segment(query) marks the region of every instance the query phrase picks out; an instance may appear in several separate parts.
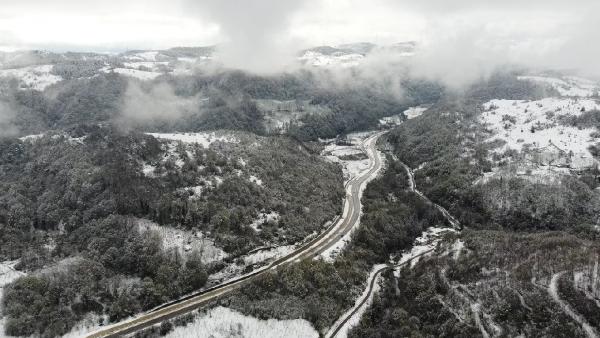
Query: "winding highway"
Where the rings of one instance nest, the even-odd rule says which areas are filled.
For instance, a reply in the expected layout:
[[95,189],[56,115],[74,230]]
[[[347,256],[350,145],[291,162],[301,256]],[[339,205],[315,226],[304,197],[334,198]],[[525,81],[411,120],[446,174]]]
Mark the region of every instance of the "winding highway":
[[[414,256],[407,261],[393,265],[388,265],[378,270],[370,277],[365,294],[355,305],[351,310],[339,318],[327,334],[325,338],[333,338],[337,336],[357,312],[363,308],[372,295],[375,290],[375,284],[382,273],[386,271],[396,269],[405,265],[411,262],[415,259],[428,254],[434,251],[434,249],[430,249]],[[462,229],[461,223],[443,207],[433,202],[425,195],[417,189],[413,170],[407,165],[394,156],[394,161],[398,161],[406,171],[408,176],[409,190],[415,193],[421,198],[433,206],[440,211],[447,221],[454,229],[458,230]]]
[[196,293],[179,300],[169,303],[131,319],[108,326],[89,334],[87,338],[116,337],[133,333],[194,310],[218,298],[226,295],[266,273],[277,269],[288,264],[317,257],[337,243],[357,225],[360,218],[361,203],[360,194],[370,179],[376,176],[382,165],[380,153],[376,149],[376,141],[386,132],[379,132],[362,141],[361,147],[370,159],[368,169],[351,179],[346,185],[346,194],[342,216],[338,218],[321,234],[291,253],[274,261],[265,267],[241,277]]

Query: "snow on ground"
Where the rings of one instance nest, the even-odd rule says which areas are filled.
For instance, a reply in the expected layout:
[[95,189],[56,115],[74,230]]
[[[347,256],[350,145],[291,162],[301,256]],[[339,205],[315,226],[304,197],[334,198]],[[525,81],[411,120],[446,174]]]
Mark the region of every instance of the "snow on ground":
[[85,317],[74,326],[69,332],[62,336],[62,338],[75,338],[86,337],[89,333],[103,328],[104,327],[98,324],[101,322],[108,322],[108,315],[100,316],[92,312],[85,315]]
[[38,139],[43,137],[46,134],[36,134],[34,135],[27,135],[19,138],[19,140],[24,141],[22,142],[29,141],[34,141]]
[[[331,328],[329,332],[324,336],[332,337],[333,332],[352,312],[356,311],[335,336],[337,338],[346,338],[350,329],[358,324],[363,314],[369,307],[372,302],[374,294],[378,292],[380,288],[379,281],[381,275],[379,271],[385,268],[388,264],[378,264],[373,267],[367,280],[367,286],[360,297],[355,301],[355,305],[351,308],[338,319]],[[395,265],[406,263],[410,261],[411,267],[415,265],[420,257],[429,251],[435,249],[440,240],[442,235],[448,232],[455,232],[455,230],[450,228],[435,228],[431,227],[424,231],[421,236],[415,239],[413,246],[410,251],[404,253]],[[373,289],[370,293],[369,287],[374,279]],[[399,270],[395,269],[394,273],[398,278],[399,274]],[[361,304],[366,299],[366,303]]]
[[31,88],[35,90],[43,91],[47,87],[63,80],[62,77],[52,74],[53,65],[43,65],[39,66],[30,66],[21,68],[9,69],[0,69],[0,77],[11,78],[16,78],[23,84],[25,88]]
[[562,125],[558,119],[570,116],[579,116],[584,111],[598,110],[600,106],[595,100],[585,99],[572,99],[546,98],[538,101],[508,100],[492,100],[484,105],[485,111],[480,117],[480,122],[484,124],[490,133],[488,141],[501,140],[506,143],[493,151],[500,154],[510,149],[518,151],[528,150],[530,159],[537,164],[548,165],[562,165],[577,169],[593,166],[596,162],[587,148],[600,140],[593,138],[591,134],[597,130],[590,128],[580,128]]
[[353,133],[348,135],[346,141],[350,144],[339,145],[330,140],[326,140],[325,142],[329,142],[325,147],[322,153],[323,156],[333,162],[340,163],[342,166],[345,182],[347,182],[369,168],[369,159],[367,158],[356,160],[341,159],[347,156],[365,154],[364,150],[360,146],[363,141],[374,134],[371,132],[361,132],[359,133]]
[[144,71],[135,69],[123,68],[114,68],[112,69],[103,69],[104,71],[108,73],[113,72],[117,73],[142,80],[152,80],[161,75],[162,75],[162,73],[151,71]]
[[18,278],[25,275],[25,274],[21,272],[14,269],[14,267],[17,263],[17,261],[7,261],[5,262],[0,262],[0,295],[2,294],[1,291],[5,286],[13,281]]
[[346,68],[358,66],[364,58],[364,56],[360,54],[351,54],[335,53],[330,55],[326,55],[318,52],[308,51],[298,58],[303,63],[307,65],[318,67],[339,67]]
[[[336,159],[337,162],[342,163],[345,177],[347,178],[346,182],[366,172],[371,169],[371,164],[369,159],[353,161],[342,160],[332,155],[327,155],[326,157]],[[353,232],[358,228],[360,222],[360,218],[352,227],[352,229],[341,238],[332,246],[323,252],[320,256],[326,261],[333,261],[339,252],[351,241]],[[369,137],[374,134],[370,132],[350,134],[348,138],[352,144],[362,144]],[[360,199],[368,183],[376,177],[384,166],[382,162],[381,167],[370,176],[359,188],[359,197]],[[324,154],[331,154],[332,152],[344,150],[337,147],[348,147],[344,146],[329,145]],[[346,186],[346,194],[351,194],[351,186]],[[347,204],[345,205],[343,215],[343,217],[346,217]],[[384,158],[380,155],[381,161],[384,162]]]
[[300,319],[290,320],[274,320],[276,319],[262,320],[249,316],[245,316],[240,313],[224,307],[216,307],[202,314],[198,314],[195,321],[183,327],[177,327],[166,336],[166,338],[193,338],[200,337],[223,338],[274,338],[287,337],[318,338],[319,334],[311,325],[308,321]]
[[[381,287],[379,282],[381,275],[378,271],[388,266],[385,264],[378,264],[373,267],[367,279],[367,285],[360,297],[356,298],[355,305],[342,315],[333,325],[330,331],[324,337],[330,338],[334,337],[332,331],[336,329],[341,323],[344,320],[349,316],[358,308],[358,309],[339,331],[335,336],[335,338],[346,338],[350,329],[357,325],[365,311],[369,308],[373,300],[374,293],[378,293]],[[375,280],[373,286],[372,293],[369,286],[374,278]],[[366,299],[365,303],[361,305],[361,303]]]
[[548,293],[557,304],[563,311],[566,314],[572,319],[580,325],[581,325],[587,336],[591,338],[598,337],[598,334],[593,326],[591,326],[587,320],[573,309],[567,302],[561,299],[558,290],[558,280],[565,272],[561,272],[559,273],[555,273],[552,277],[548,289]]
[[417,117],[423,114],[428,108],[426,107],[419,106],[417,107],[412,107],[404,111],[403,113],[391,116],[384,117],[378,121],[381,126],[387,126],[391,127],[401,125],[404,116],[407,119],[412,119]]
[[235,136],[228,134],[223,133],[217,134],[217,132],[201,132],[197,133],[147,133],[147,134],[159,139],[164,139],[169,140],[180,141],[184,143],[194,143],[202,145],[205,148],[209,148],[212,143],[217,142],[235,143],[239,143],[239,140]]
[[122,64],[127,68],[135,69],[146,68],[154,70],[159,66],[164,65],[162,66],[166,66],[170,63],[165,61],[161,62],[143,61],[138,61],[134,62],[126,62]]
[[255,185],[261,186],[263,185],[263,181],[256,176],[254,175],[250,175],[249,177],[249,181],[252,183],[257,184]]
[[577,77],[565,77],[561,78],[540,76],[521,76],[517,79],[536,82],[550,85],[559,92],[561,96],[572,97],[591,97],[598,93],[600,88],[599,84],[590,80]]
[[263,250],[244,256],[243,260],[246,265],[252,265],[269,261],[279,258],[291,253],[296,249],[296,245],[289,245],[285,246],[281,246],[277,247],[267,250]]
[[179,252],[183,258],[194,251],[200,253],[203,263],[208,263],[222,260],[228,256],[223,250],[215,245],[214,241],[206,237],[200,232],[185,231],[171,227],[159,225],[151,221],[143,219],[137,219],[138,228],[140,232],[152,231],[158,233],[165,249],[173,249]]
[[124,56],[122,57],[129,60],[140,61],[148,61],[152,62],[157,60],[156,59],[159,53],[158,51],[145,51],[144,52],[140,52],[133,54]]
[[423,114],[428,108],[426,107],[412,107],[403,112],[407,119],[412,119],[417,117]]
[[[400,257],[395,264],[403,264],[410,261],[411,267],[413,267],[417,264],[421,256],[428,251],[436,248],[443,235],[449,232],[456,232],[456,230],[452,228],[441,228],[431,227],[422,233],[420,237],[416,238],[410,251],[403,253]],[[394,274],[399,277],[399,270],[395,270]]]
[[273,211],[269,213],[263,213],[265,212],[260,213],[257,218],[254,222],[250,224],[250,227],[254,229],[257,233],[261,231],[260,226],[265,223],[272,222],[276,222],[278,221],[280,216],[278,212]]

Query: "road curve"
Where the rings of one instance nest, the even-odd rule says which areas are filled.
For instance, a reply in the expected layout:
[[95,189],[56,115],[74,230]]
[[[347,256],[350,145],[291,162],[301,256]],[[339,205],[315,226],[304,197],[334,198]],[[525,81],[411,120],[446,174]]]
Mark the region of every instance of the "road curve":
[[419,258],[434,251],[436,249],[430,249],[412,257],[408,260],[399,264],[386,266],[376,271],[369,282],[368,289],[366,295],[354,306],[353,310],[349,313],[333,328],[329,331],[331,332],[326,335],[327,338],[332,338],[336,336],[340,331],[355,314],[366,304],[374,290],[375,284],[382,273],[389,270],[393,270],[411,263],[415,259]]
[[361,147],[367,154],[370,160],[369,169],[350,180],[346,185],[346,196],[342,215],[322,233],[290,254],[276,260],[265,267],[239,278],[185,297],[152,310],[135,318],[111,325],[89,334],[87,338],[118,337],[135,332],[191,311],[231,292],[255,279],[265,273],[295,262],[316,257],[336,243],[356,225],[360,217],[360,192],[369,180],[381,169],[382,161],[379,153],[376,149],[377,139],[386,132],[378,132],[362,142]]

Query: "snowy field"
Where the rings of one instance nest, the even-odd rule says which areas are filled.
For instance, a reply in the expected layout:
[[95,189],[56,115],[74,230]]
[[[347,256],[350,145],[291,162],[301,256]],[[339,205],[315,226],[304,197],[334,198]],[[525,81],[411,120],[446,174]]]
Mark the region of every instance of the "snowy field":
[[15,78],[23,84],[22,89],[29,88],[36,90],[42,91],[51,85],[64,80],[59,76],[51,74],[54,65],[42,65],[40,66],[34,66],[12,69],[0,69],[0,78]]
[[250,227],[254,229],[257,233],[261,231],[261,225],[266,223],[273,222],[277,223],[280,217],[279,213],[272,211],[273,212],[265,213],[263,212],[259,214],[257,218],[254,222],[250,224]]
[[185,231],[171,227],[159,225],[151,221],[138,218],[137,222],[139,231],[142,233],[149,231],[155,232],[160,236],[164,248],[168,250],[175,250],[184,258],[192,252],[196,252],[200,253],[203,263],[209,263],[222,260],[228,256],[221,248],[217,247],[211,239],[207,238],[200,232]]
[[197,315],[195,321],[184,327],[177,327],[165,336],[168,338],[193,338],[200,337],[223,338],[275,338],[288,337],[317,338],[320,336],[308,321],[299,319],[291,320],[278,320],[272,319],[266,320],[262,320],[252,317],[243,315],[237,312],[224,307],[216,307],[203,314]]
[[561,78],[540,76],[520,76],[519,79],[550,85],[559,92],[561,96],[570,97],[590,97],[598,94],[600,87],[598,83],[590,80],[577,77],[565,77]]
[[124,68],[106,68],[101,70],[107,73],[114,72],[123,75],[141,80],[152,80],[163,74],[162,73],[151,71],[144,71],[136,69]]
[[360,54],[339,54],[335,53],[331,55],[327,55],[317,52],[311,51],[307,51],[306,53],[299,57],[299,61],[307,65],[318,67],[340,67],[345,68],[358,66],[364,58],[364,56]]
[[387,126],[391,127],[400,125],[403,120],[403,115],[407,119],[412,119],[422,115],[428,108],[421,106],[416,107],[412,107],[404,111],[403,113],[396,115],[384,117],[378,121],[381,126]]
[[595,100],[585,99],[546,98],[538,101],[506,100],[492,100],[484,105],[485,112],[480,116],[480,121],[486,128],[489,133],[488,141],[500,140],[505,144],[497,148],[493,152],[500,154],[508,150],[536,152],[536,158],[531,158],[542,164],[563,164],[575,169],[590,167],[596,162],[587,148],[600,140],[593,138],[591,134],[595,132],[594,128],[582,129],[563,125],[559,122],[560,118],[571,116],[579,116],[584,111],[596,110],[600,107]]
[[[5,286],[20,277],[26,275],[23,273],[15,270],[14,267],[18,261],[11,261],[7,262],[0,262],[0,304],[3,296],[3,290]],[[4,326],[5,318],[2,318],[0,312],[0,337],[4,337]]]
[[201,132],[197,133],[147,133],[147,134],[159,139],[171,140],[178,141],[185,143],[193,143],[202,145],[205,148],[209,148],[212,143],[217,142],[235,143],[239,143],[239,139],[238,139],[233,135],[224,133],[210,132]]
[[255,264],[274,260],[284,256],[296,250],[296,245],[287,245],[285,246],[281,246],[277,247],[267,250],[263,250],[244,256],[244,262],[247,266]]

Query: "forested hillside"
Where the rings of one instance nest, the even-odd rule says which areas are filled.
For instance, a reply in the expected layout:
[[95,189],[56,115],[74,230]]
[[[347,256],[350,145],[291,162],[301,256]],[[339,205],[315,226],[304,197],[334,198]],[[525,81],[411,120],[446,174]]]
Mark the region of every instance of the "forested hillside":
[[[15,269],[29,274],[6,287],[3,308],[7,317],[6,330],[8,335],[28,335],[38,332],[47,337],[64,334],[87,313],[95,313],[108,322],[121,319],[201,288],[209,276],[222,270],[237,257],[259,247],[292,244],[317,231],[340,211],[342,176],[339,168],[308,152],[296,142],[284,137],[265,138],[245,133],[222,132],[198,135],[199,143],[176,141],[134,132],[125,134],[111,127],[83,126],[66,133],[50,133],[32,138],[3,140],[0,164],[0,261],[20,260]],[[162,233],[142,230],[139,218],[151,219],[163,228],[190,234],[201,234],[223,250],[227,259],[208,262],[201,258],[206,252],[182,251],[170,247]],[[264,214],[274,215],[267,220],[259,221]],[[206,146],[203,138],[212,140]]]

